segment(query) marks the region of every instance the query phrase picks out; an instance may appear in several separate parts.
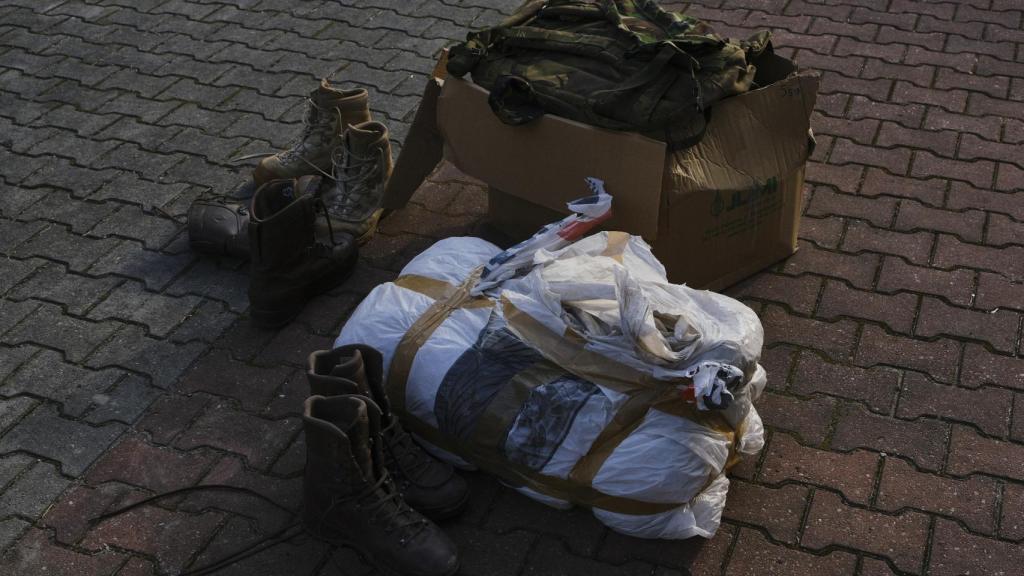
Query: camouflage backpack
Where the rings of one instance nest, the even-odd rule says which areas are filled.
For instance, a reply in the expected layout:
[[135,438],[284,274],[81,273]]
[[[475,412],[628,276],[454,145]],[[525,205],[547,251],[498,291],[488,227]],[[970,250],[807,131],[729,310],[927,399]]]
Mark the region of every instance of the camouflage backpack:
[[740,42],[725,40],[711,33],[706,24],[695,18],[662,9],[654,0],[532,0],[498,26],[469,34],[466,42],[450,49],[447,71],[458,78],[470,72],[474,82],[490,91],[490,105],[499,118],[507,124],[524,124],[546,112],[609,129],[635,131],[666,142],[675,150],[696,144],[704,132],[711,105],[720,99],[752,89],[756,69],[750,61],[771,47],[767,30]]

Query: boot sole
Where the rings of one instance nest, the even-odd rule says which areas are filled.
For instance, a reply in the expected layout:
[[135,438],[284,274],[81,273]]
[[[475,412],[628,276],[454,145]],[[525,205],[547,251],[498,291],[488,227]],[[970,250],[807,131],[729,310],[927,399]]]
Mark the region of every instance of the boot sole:
[[374,236],[376,231],[376,227],[375,226],[369,230],[361,235],[356,240],[357,245],[362,246],[366,244]]
[[252,178],[255,189],[261,185],[274,180],[287,179],[296,179],[305,176],[321,176],[322,174],[314,169],[310,168],[307,172],[289,175],[276,173],[264,167],[262,160],[253,170]]
[[251,307],[249,313],[251,318],[256,325],[263,328],[276,329],[282,327],[292,321],[304,308],[310,299],[337,286],[347,280],[353,273],[358,257],[358,251],[353,251],[352,255],[340,266],[339,270],[320,279],[306,287],[301,299],[295,300],[285,307],[279,308],[263,308]]
[[[391,567],[380,563],[366,550],[356,542],[342,538],[326,538],[325,541],[331,544],[350,548],[357,552],[359,556],[370,564],[383,576],[411,576],[407,573],[402,573]],[[461,569],[461,562],[457,561],[454,569],[444,574],[439,574],[435,576],[454,576]]]
[[359,246],[366,244],[375,234],[384,214],[382,210],[373,216],[373,221],[371,226],[362,234],[356,238],[356,241]]

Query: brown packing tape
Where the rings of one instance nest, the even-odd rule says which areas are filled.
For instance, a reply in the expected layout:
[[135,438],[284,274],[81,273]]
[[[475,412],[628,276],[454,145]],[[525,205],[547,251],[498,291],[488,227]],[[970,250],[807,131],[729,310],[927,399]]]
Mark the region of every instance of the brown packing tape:
[[[652,409],[658,410],[682,418],[686,418],[697,422],[717,433],[725,437],[728,443],[728,453],[723,472],[728,470],[738,462],[738,454],[735,446],[739,437],[738,432],[734,431],[725,418],[718,412],[701,412],[692,404],[686,403],[678,397],[661,399],[652,405]],[[712,484],[717,477],[717,474],[710,474],[703,486],[696,492],[695,496],[700,494]],[[702,421],[692,419],[694,414],[706,416]]]
[[[393,409],[402,414],[406,414],[406,386],[413,362],[418,351],[434,332],[454,310],[467,303],[470,298],[470,291],[479,278],[483,270],[480,266],[461,285],[454,289],[447,298],[437,300],[416,320],[403,337],[397,347],[388,372],[388,393]],[[409,280],[413,285],[425,289],[438,287],[428,282]],[[476,298],[474,304],[478,307],[492,305],[491,301],[485,298]]]
[[[711,428],[728,435],[730,440],[729,466],[735,463],[735,435],[719,414],[700,412],[680,399],[674,386],[636,387],[624,391],[633,393],[594,442],[590,450],[574,467],[567,479],[549,476],[507,460],[500,454],[501,444],[522,404],[533,388],[551,380],[563,371],[557,365],[546,362],[532,366],[514,377],[491,403],[481,418],[471,444],[446,436],[409,413],[405,407],[406,387],[413,360],[421,347],[452,312],[458,308],[490,306],[492,302],[485,298],[472,298],[469,294],[482,270],[478,269],[458,288],[442,281],[421,276],[407,275],[396,280],[396,284],[436,299],[435,303],[415,322],[400,342],[389,371],[388,387],[393,407],[409,428],[428,441],[447,451],[461,456],[514,485],[526,487],[544,495],[599,509],[630,515],[652,515],[672,510],[687,503],[652,503],[603,493],[592,486],[593,479],[612,452],[641,423],[649,408],[655,408],[700,422],[707,419]],[[535,320],[519,311],[503,299],[509,310],[523,319]],[[580,352],[583,341],[578,337],[569,339]],[[702,491],[715,479],[712,475],[698,493]],[[644,376],[624,366],[620,367]],[[550,333],[540,325],[540,330]]]
[[725,467],[725,471],[729,471],[740,462],[742,458],[737,449],[737,445],[740,439],[746,431],[745,428],[745,419],[738,424],[738,426],[731,438],[729,453]]
[[[396,279],[393,284],[422,294],[436,300],[446,300],[456,293],[458,287],[441,280],[417,275],[403,275]],[[492,307],[494,303],[485,297],[473,297],[452,307],[452,309],[470,309]]]
[[492,399],[479,418],[473,434],[474,443],[480,446],[500,450],[511,427],[522,406],[534,388],[553,381],[565,372],[547,361],[542,361],[520,372],[510,379]]
[[638,427],[649,410],[653,401],[659,393],[652,389],[637,392],[625,401],[616,413],[611,422],[605,427],[592,444],[587,454],[578,460],[569,474],[569,478],[582,484],[591,485],[597,473],[614,450]]
[[[581,483],[592,484],[597,473],[618,446],[638,428],[650,410],[657,410],[700,423],[726,437],[729,443],[729,453],[725,467],[726,471],[737,463],[739,459],[736,449],[736,442],[740,433],[734,433],[720,414],[715,413],[709,418],[700,417],[695,419],[695,413],[702,414],[680,398],[674,390],[663,390],[659,392],[650,390],[636,393],[621,406],[612,420],[595,440],[587,454],[578,461],[568,477]],[[695,494],[703,492],[716,478],[718,474],[711,474],[706,482]],[[708,427],[701,419],[713,425]]]
[[655,379],[652,375],[641,372],[607,358],[584,348],[584,340],[572,332],[560,336],[556,335],[531,316],[519,310],[506,298],[502,297],[502,308],[507,323],[519,338],[539,351],[556,365],[584,379],[626,394],[632,394],[645,389],[653,389],[664,393],[659,404],[665,412],[688,419],[718,432],[733,432],[732,428],[720,413],[713,411],[699,411],[695,405],[681,400],[675,401],[679,393],[677,386],[687,386],[693,383],[691,379],[681,379],[676,382]]
[[729,436],[735,432],[732,427],[721,413],[717,411],[700,411],[695,404],[684,401],[681,397],[664,397],[655,403],[652,408],[680,418],[684,418],[694,422],[717,433]]
[[655,380],[652,376],[611,361],[582,347],[582,340],[575,338],[576,345],[572,344],[573,333],[557,334],[549,330],[533,317],[519,310],[502,294],[501,301],[503,314],[507,324],[519,338],[540,352],[555,364],[583,378],[623,393],[628,393],[645,388],[664,386],[664,382]]
[[401,413],[402,422],[413,432],[440,448],[470,461],[486,471],[498,476],[511,485],[528,488],[544,495],[581,505],[627,515],[653,515],[673,510],[688,503],[654,503],[606,494],[590,486],[581,486],[570,480],[546,475],[506,460],[498,452],[478,445],[465,443],[443,435],[435,428],[406,413]]
[[[560,338],[530,316],[521,312],[504,297],[502,303],[506,320],[510,326],[515,325],[517,335],[525,341],[530,342],[556,364],[583,378],[632,395],[622,406],[611,423],[603,430],[586,455],[577,462],[569,478],[590,486],[600,468],[615,449],[641,423],[649,408],[656,409],[690,420],[725,436],[729,440],[730,451],[727,466],[733,466],[737,460],[735,446],[737,435],[719,412],[698,410],[695,405],[683,401],[675,387],[619,364],[613,363],[619,370],[607,370],[610,361],[584,349],[582,338],[571,332]],[[644,389],[618,389],[630,372],[636,375],[634,382],[648,381]],[[713,475],[700,492],[715,479]]]
[[619,231],[611,231],[607,233],[607,245],[604,251],[600,255],[609,257],[620,263],[623,261],[623,255],[629,239],[630,235],[627,233]]
[[[558,498],[573,500],[580,487],[591,487],[596,474],[618,446],[642,423],[649,410],[664,406],[669,407],[676,403],[684,404],[675,390],[664,388],[660,390],[648,389],[639,391],[626,400],[616,413],[613,419],[597,437],[586,454],[578,460],[567,479],[576,484],[566,496]],[[473,437],[474,453],[479,455],[475,459],[488,458],[475,450],[490,450],[500,452],[509,431],[522,406],[534,388],[554,380],[565,371],[547,361],[543,361],[524,370],[512,378],[491,402],[481,416]],[[726,466],[730,467],[736,463],[735,439],[739,436],[729,429],[715,431],[726,436],[731,446]],[[695,495],[704,491],[718,475],[713,473]],[[533,489],[546,494],[541,486],[531,485]],[[547,483],[551,477],[544,476],[537,481]],[[685,411],[685,405],[682,410],[675,408],[673,412]]]
[[[399,344],[390,367],[387,385],[392,407],[401,417],[406,426],[428,441],[445,450],[463,457],[514,485],[529,487],[539,493],[579,504],[624,514],[643,515],[657,514],[677,508],[686,503],[652,503],[605,494],[588,485],[581,486],[570,480],[545,475],[505,460],[498,452],[494,433],[484,431],[484,439],[490,438],[490,445],[467,444],[441,434],[437,429],[423,422],[408,412],[405,403],[407,382],[412,363],[420,347],[454,310],[467,304],[480,305],[476,299],[469,299],[469,293],[482,271],[478,268],[463,284],[452,290],[445,299],[436,301],[410,328]],[[409,289],[437,294],[448,292],[441,284],[453,288],[447,284],[422,277],[406,276],[400,284]],[[539,369],[521,378],[521,384],[509,387],[519,390],[518,395],[524,390],[540,383],[543,378]],[[496,431],[505,425],[495,421],[491,425]],[[554,369],[549,364],[546,369]]]
[[395,280],[394,284],[400,287],[418,292],[435,300],[444,300],[450,297],[458,287],[443,281],[428,277],[416,275],[403,275]]

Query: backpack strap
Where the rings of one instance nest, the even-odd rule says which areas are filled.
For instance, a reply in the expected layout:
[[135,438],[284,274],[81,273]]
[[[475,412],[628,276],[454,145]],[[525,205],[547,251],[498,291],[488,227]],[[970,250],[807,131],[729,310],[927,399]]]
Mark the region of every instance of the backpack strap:
[[700,67],[695,61],[680,50],[672,42],[666,42],[646,66],[614,88],[605,90],[597,91],[592,94],[592,101],[597,99],[609,95],[635,89],[648,85],[660,77],[662,71],[672,58],[678,54],[685,56],[692,62],[692,66]]
[[518,125],[525,124],[543,116],[545,111],[540,103],[532,86],[528,80],[519,76],[510,76],[506,75],[497,77],[489,93],[488,102],[490,107],[496,116],[504,123],[510,125]]
[[496,28],[489,31],[493,42],[507,47],[522,48],[540,51],[548,51],[561,52],[599,60],[614,67],[620,66],[622,62],[622,54],[631,47],[619,40],[609,37],[528,26],[519,26],[511,28]]

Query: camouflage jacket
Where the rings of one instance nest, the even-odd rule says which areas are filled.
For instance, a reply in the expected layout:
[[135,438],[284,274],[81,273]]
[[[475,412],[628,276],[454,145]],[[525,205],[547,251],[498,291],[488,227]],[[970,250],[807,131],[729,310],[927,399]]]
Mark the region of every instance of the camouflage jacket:
[[468,34],[467,41],[450,49],[447,71],[458,78],[470,72],[474,82],[490,91],[490,105],[500,119],[509,124],[525,124],[546,112],[609,129],[635,131],[669,143],[671,149],[679,149],[698,142],[704,131],[711,107],[717,100],[752,89],[756,70],[750,60],[771,47],[767,30],[742,41],[725,40],[710,32],[706,24],[695,18],[662,9],[654,0],[530,0],[499,26]]

